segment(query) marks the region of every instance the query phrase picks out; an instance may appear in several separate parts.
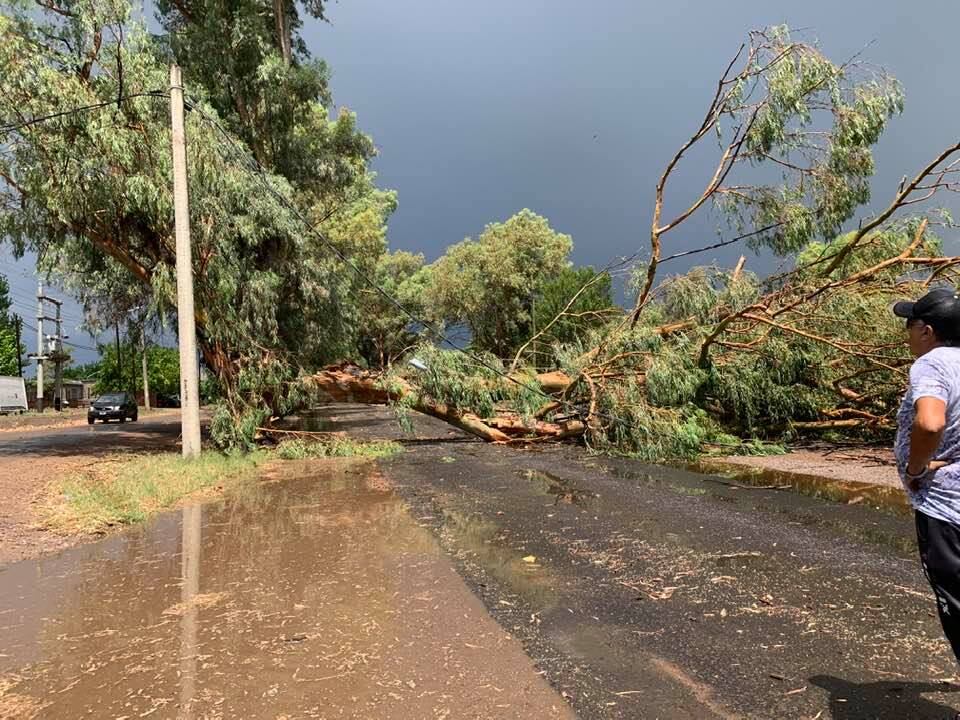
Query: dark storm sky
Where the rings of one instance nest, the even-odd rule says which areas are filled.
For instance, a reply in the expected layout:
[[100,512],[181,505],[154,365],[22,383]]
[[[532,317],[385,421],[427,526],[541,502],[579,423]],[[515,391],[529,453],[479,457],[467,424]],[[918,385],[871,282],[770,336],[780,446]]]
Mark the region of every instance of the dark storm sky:
[[[329,7],[331,25],[308,21],[303,34],[313,54],[330,63],[335,102],[357,112],[360,126],[372,135],[381,152],[374,165],[381,185],[399,191],[399,209],[390,221],[390,245],[436,258],[447,245],[478,234],[486,223],[504,219],[525,206],[545,215],[557,229],[574,236],[576,262],[602,265],[615,256],[631,254],[647,242],[653,187],[666,162],[700,122],[719,74],[750,28],[785,22],[817,40],[828,56],[841,62],[866,46],[865,58],[895,74],[906,87],[907,111],[894,121],[876,149],[875,202],[886,204],[903,174],[912,174],[960,135],[956,40],[960,19],[960,3],[944,0],[922,3],[885,0],[812,0],[790,4],[756,0],[651,2],[612,0],[576,4],[567,0],[416,0],[344,0]],[[675,208],[701,190],[711,156],[694,155],[675,178],[671,197]],[[705,216],[670,237],[667,253],[714,241],[712,218]],[[24,306],[37,285],[29,261],[13,264],[4,248],[0,260]],[[698,257],[697,262],[735,263],[739,248]],[[747,265],[761,271],[772,265],[768,258]],[[93,360],[95,354],[77,350],[78,362]],[[74,318],[80,310],[72,304],[65,311]],[[664,270],[680,271],[689,266],[677,264]],[[33,307],[15,309],[28,317]],[[77,343],[93,344],[76,334]]]
[[[955,39],[960,22],[960,4],[946,1],[925,3],[809,0],[798,4],[762,1],[695,2],[522,0],[392,2],[388,0],[344,0],[330,7],[331,25],[310,22],[303,32],[312,52],[331,63],[335,101],[356,111],[362,128],[371,133],[382,153],[375,164],[382,186],[398,189],[400,206],[389,226],[393,247],[424,252],[429,261],[451,244],[526,206],[548,217],[555,227],[574,236],[576,262],[603,265],[614,256],[631,254],[647,240],[654,184],[667,161],[699,124],[721,71],[750,29],[784,22],[819,42],[828,56],[841,62],[871,43],[864,57],[894,73],[907,87],[907,112],[890,127],[877,150],[876,200],[887,200],[904,173],[912,173],[959,134]],[[693,198],[711,171],[706,154],[685,165],[673,187],[675,204]],[[674,250],[709,244],[715,223],[706,216],[671,237]],[[732,249],[704,260],[735,261],[740,251]]]

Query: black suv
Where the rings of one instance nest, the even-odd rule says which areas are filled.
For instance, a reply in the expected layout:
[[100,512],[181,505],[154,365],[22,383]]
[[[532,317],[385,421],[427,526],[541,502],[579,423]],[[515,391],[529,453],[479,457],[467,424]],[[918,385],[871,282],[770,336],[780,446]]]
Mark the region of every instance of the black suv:
[[114,392],[101,395],[89,407],[87,416],[88,424],[93,424],[98,419],[105,422],[111,419],[117,419],[122,423],[129,419],[135,422],[138,418],[138,408],[135,398],[128,392]]

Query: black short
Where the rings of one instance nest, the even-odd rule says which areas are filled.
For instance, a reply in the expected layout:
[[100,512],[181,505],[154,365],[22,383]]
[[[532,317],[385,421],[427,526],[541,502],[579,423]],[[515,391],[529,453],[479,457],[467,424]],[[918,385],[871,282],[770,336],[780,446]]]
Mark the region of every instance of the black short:
[[941,623],[946,637],[950,643],[956,658],[960,663],[960,526],[933,518],[918,511],[915,516],[920,557],[924,572],[936,596]]

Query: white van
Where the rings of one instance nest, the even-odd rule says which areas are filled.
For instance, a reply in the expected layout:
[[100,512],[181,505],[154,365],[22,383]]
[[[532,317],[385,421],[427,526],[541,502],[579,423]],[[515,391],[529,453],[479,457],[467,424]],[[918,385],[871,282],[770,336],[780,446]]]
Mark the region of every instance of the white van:
[[20,377],[8,376],[0,376],[0,414],[6,414],[12,412],[21,412],[27,410],[27,398],[24,380]]

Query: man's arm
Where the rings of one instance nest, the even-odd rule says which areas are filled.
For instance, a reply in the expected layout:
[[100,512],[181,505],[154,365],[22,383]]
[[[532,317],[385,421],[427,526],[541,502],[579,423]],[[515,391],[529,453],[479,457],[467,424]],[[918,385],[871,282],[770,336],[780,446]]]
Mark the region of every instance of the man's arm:
[[910,438],[910,452],[907,470],[909,474],[916,475],[923,471],[929,464],[940,443],[946,423],[946,405],[944,401],[935,397],[920,397],[915,404],[915,415]]

